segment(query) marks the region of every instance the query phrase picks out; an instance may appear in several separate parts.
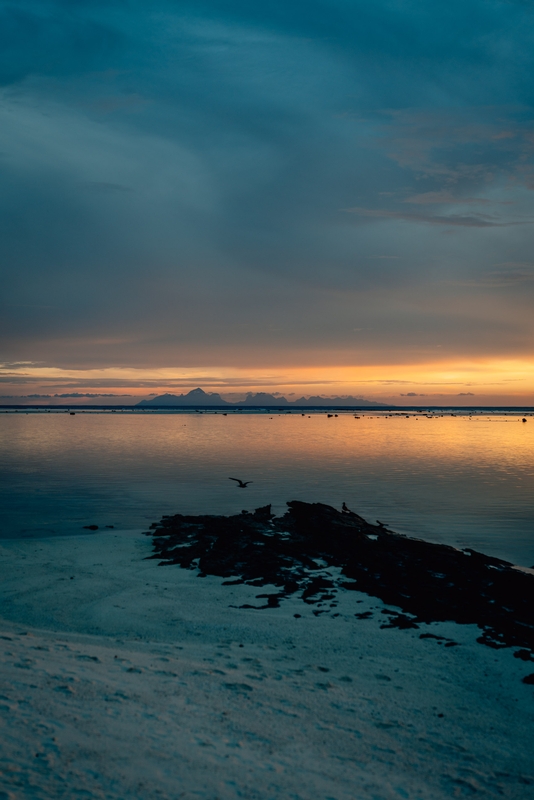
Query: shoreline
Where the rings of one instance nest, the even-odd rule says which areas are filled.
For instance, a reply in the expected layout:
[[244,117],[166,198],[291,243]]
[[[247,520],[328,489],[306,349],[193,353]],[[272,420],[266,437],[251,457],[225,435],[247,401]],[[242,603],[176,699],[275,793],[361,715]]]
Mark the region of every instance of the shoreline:
[[[212,575],[224,578],[223,585],[274,586],[274,591],[260,593],[255,597],[267,603],[241,606],[259,610],[278,607],[291,596],[297,595],[309,606],[316,606],[313,615],[330,614],[335,618],[341,591],[358,591],[401,609],[384,609],[390,621],[380,627],[419,628],[422,623],[449,622],[477,625],[482,632],[477,641],[493,648],[514,647],[524,648],[514,655],[534,662],[534,569],[518,570],[512,563],[486,555],[471,548],[461,549],[395,533],[379,521],[374,526],[343,504],[341,511],[323,503],[310,503],[292,500],[283,515],[274,516],[269,505],[235,515],[183,515],[165,516],[146,533],[153,536],[154,559],[159,559],[159,566],[176,566],[199,571],[199,577]],[[525,679],[534,684],[534,673]],[[456,646],[452,639],[447,646]]]
[[[442,622],[426,625],[420,630],[381,629],[383,602],[351,590],[340,595],[336,618],[317,617],[291,596],[279,607],[260,611],[234,607],[251,601],[261,589],[244,585],[226,586],[216,577],[199,578],[189,570],[159,567],[150,556],[152,541],[138,531],[111,532],[45,539],[1,542],[2,658],[2,718],[6,734],[0,785],[7,798],[102,797],[112,800],[185,797],[218,798],[301,798],[330,797],[342,800],[407,797],[428,800],[479,793],[483,797],[523,798],[534,786],[534,767],[529,743],[534,707],[534,691],[520,681],[531,666],[514,657],[510,649],[496,651],[476,644],[477,626]],[[454,638],[458,646],[445,648],[445,641]]]
[[283,416],[287,414],[306,416],[307,414],[322,415],[338,412],[342,415],[405,417],[406,414],[418,417],[438,418],[444,416],[451,417],[477,417],[485,414],[491,417],[534,417],[534,406],[412,406],[339,406],[335,405],[279,407],[275,406],[247,406],[239,407],[211,406],[143,406],[117,405],[113,406],[87,405],[20,405],[0,405],[0,413],[67,413],[73,416],[77,413],[100,414],[118,413],[139,415],[154,414],[174,414],[193,415],[197,413],[228,416],[253,414]]

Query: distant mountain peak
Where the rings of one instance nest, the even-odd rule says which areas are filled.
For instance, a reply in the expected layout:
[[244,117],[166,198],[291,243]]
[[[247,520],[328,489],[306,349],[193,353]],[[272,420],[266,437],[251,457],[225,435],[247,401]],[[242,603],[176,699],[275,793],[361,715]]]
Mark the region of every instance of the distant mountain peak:
[[275,396],[269,393],[263,392],[254,393],[248,392],[245,401],[239,404],[240,405],[262,406],[267,405],[273,406],[282,405],[287,405],[288,403],[287,398],[280,396]]
[[147,400],[143,400],[136,405],[151,406],[168,406],[172,407],[177,406],[221,406],[230,405],[224,401],[218,393],[207,393],[199,387],[185,394],[175,395],[170,393],[166,393]]

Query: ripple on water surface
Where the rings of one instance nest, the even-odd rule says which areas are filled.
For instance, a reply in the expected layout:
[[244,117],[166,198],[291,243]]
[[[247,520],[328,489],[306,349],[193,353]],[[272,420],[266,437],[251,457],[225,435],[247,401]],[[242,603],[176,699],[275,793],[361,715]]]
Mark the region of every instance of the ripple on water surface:
[[[79,532],[88,524],[113,525],[118,528],[140,528],[168,513],[231,513],[272,503],[274,512],[283,512],[286,500],[320,501],[340,507],[342,502],[373,522],[377,518],[399,532],[479,550],[528,566],[534,565],[534,417],[525,425],[518,416],[465,416],[429,418],[425,415],[390,416],[359,412],[328,418],[326,414],[159,414],[5,414],[0,417],[0,499],[5,516],[1,536],[34,536]],[[253,482],[244,490],[227,478],[231,476]]]

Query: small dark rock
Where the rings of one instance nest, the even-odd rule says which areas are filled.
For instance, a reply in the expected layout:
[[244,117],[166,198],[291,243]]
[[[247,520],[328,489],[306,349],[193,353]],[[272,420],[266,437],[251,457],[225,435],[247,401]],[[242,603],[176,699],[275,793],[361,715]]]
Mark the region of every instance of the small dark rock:
[[534,661],[534,657],[528,650],[522,649],[520,650],[519,650],[514,653],[514,657],[520,659],[524,661]]
[[94,524],[92,525],[84,526],[84,529],[93,530],[91,531],[98,530],[98,525],[94,525]]
[[404,614],[387,610],[383,610],[382,613],[388,615],[390,618],[389,622],[380,626],[382,628],[414,629],[420,627],[414,622],[414,618],[411,618]]

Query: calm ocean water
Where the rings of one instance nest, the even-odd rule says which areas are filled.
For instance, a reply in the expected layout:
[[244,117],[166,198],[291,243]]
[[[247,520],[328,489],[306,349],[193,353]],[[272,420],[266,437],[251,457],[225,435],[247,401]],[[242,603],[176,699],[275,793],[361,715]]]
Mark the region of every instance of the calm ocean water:
[[[82,532],[85,525],[145,528],[166,513],[233,513],[271,503],[275,512],[283,512],[287,500],[321,501],[339,507],[344,500],[350,508],[371,521],[380,520],[396,531],[428,539],[476,549],[528,566],[534,565],[534,416],[524,425],[520,417],[484,415],[428,418],[424,415],[392,416],[370,412],[327,418],[326,414],[260,414],[78,413],[74,416],[64,413],[0,414],[0,502],[2,510],[1,537],[34,537]],[[238,489],[228,476],[254,481],[246,490]]]

